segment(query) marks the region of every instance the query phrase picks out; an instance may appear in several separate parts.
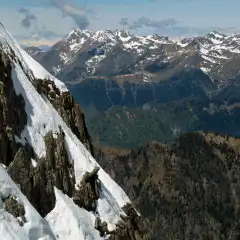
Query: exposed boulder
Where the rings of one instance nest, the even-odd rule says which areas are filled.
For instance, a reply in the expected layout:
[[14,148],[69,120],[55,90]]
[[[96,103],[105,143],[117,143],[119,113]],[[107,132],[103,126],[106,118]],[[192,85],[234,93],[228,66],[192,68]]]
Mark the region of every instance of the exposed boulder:
[[133,240],[148,240],[152,239],[150,234],[149,229],[145,221],[138,214],[134,208],[130,203],[127,203],[123,208],[123,209],[126,214],[126,216],[120,216],[123,218],[117,223],[117,227],[116,230],[110,233],[110,240],[122,240],[126,239]]
[[82,207],[89,211],[95,211],[97,206],[97,202],[96,202],[99,198],[100,194],[99,191],[101,191],[101,186],[98,177],[98,172],[100,168],[96,167],[92,172],[86,172],[81,182],[78,186],[79,190],[75,190],[73,197],[73,201],[80,207]]
[[106,222],[102,222],[100,218],[97,216],[95,220],[95,228],[98,230],[101,237],[105,236],[109,233],[110,233],[108,229],[107,223]]
[[6,211],[16,218],[21,226],[26,222],[25,214],[25,210],[23,205],[19,203],[18,202],[15,197],[11,196],[2,199],[4,204],[4,210]]

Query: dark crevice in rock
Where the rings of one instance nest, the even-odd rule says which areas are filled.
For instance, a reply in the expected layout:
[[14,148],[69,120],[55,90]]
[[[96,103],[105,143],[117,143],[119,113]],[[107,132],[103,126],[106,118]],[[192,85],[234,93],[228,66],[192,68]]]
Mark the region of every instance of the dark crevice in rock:
[[53,81],[49,80],[45,80],[37,79],[34,84],[37,91],[41,94],[47,97],[48,101],[49,100],[72,131],[85,146],[93,156],[93,152],[94,153],[90,135],[89,134],[85,122],[85,118],[83,112],[80,107],[75,101],[69,92],[60,92]]
[[9,57],[5,53],[0,50],[0,162],[6,165],[9,165],[13,158],[19,147],[19,144],[16,143],[14,135],[19,136],[23,130],[27,122],[27,116],[25,110],[25,103],[23,98],[21,95],[17,96],[12,82],[11,75],[12,68],[11,63]]

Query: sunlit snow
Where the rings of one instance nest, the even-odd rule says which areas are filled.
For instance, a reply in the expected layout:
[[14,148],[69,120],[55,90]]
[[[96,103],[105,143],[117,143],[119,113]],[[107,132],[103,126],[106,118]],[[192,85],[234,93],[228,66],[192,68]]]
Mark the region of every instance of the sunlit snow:
[[[94,167],[99,165],[81,142],[72,132],[49,101],[38,93],[32,84],[34,78],[30,81],[26,74],[30,69],[35,78],[45,79],[48,75],[61,91],[67,91],[66,86],[57,79],[53,77],[39,64],[35,61],[24,51],[18,46],[10,35],[4,28],[0,28],[0,35],[4,43],[3,50],[9,55],[12,48],[17,58],[12,60],[13,69],[12,70],[12,80],[16,93],[23,96],[25,103],[25,110],[27,114],[27,123],[20,137],[15,139],[23,143],[26,141],[32,146],[38,157],[44,157],[46,153],[44,138],[49,131],[58,132],[60,125],[65,133],[66,146],[70,161],[74,164],[76,182],[79,183],[86,171],[92,171]],[[59,190],[55,189],[57,202],[53,211],[49,213],[46,219],[49,223],[48,229],[44,224],[44,221],[27,200],[15,186],[1,165],[0,165],[0,190],[1,194],[14,190],[26,207],[26,213],[29,223],[23,228],[18,227],[16,220],[5,214],[9,220],[4,221],[0,221],[1,230],[0,235],[4,235],[2,239],[10,240],[21,239],[28,239],[33,240],[37,239],[45,240],[56,239],[50,233],[52,231],[60,237],[59,239],[73,240],[78,239],[100,239],[94,227],[95,214],[77,207],[68,197],[62,194]],[[120,214],[124,214],[121,208],[130,200],[124,192],[110,177],[106,172],[100,169],[99,173],[99,177],[102,189],[97,205],[97,211],[102,221],[107,221],[109,229],[114,229],[116,224],[120,219]],[[36,226],[35,234],[41,234],[38,238],[28,238],[29,232]],[[23,69],[16,60],[23,61]],[[35,167],[37,163],[33,158],[31,164]],[[5,183],[6,179],[11,183],[11,187]],[[62,219],[65,219],[66,224],[63,224]],[[71,223],[71,228],[67,225]]]

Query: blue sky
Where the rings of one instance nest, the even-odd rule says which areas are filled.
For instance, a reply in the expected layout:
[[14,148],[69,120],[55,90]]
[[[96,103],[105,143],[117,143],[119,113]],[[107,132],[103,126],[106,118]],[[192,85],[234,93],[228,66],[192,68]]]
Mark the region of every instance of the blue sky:
[[[48,38],[52,32],[52,36],[57,35],[55,37],[67,34],[73,28],[78,26],[92,30],[96,30],[108,28],[113,29],[126,27],[131,29],[135,33],[141,35],[156,33],[161,35],[178,36],[200,35],[215,29],[224,32],[240,32],[240,16],[239,12],[240,6],[240,0],[120,0],[25,0],[0,0],[0,20],[13,35],[30,36],[37,33],[44,36],[44,31],[48,33]],[[16,10],[21,7],[28,9],[28,14],[23,14]],[[120,22],[123,17],[128,24],[121,26]],[[52,1],[56,1],[57,5],[48,5]],[[93,11],[92,13],[87,12],[86,8]],[[85,9],[80,11],[80,7]],[[58,4],[62,3],[61,8]],[[72,8],[66,7],[67,5]],[[77,13],[74,9],[77,9]]]

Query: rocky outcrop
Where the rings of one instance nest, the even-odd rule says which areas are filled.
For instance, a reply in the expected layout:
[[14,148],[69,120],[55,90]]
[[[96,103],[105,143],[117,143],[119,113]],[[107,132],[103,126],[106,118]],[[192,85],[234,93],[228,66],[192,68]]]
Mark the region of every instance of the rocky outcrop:
[[138,214],[131,204],[126,204],[123,208],[123,210],[126,214],[126,216],[122,216],[122,220],[118,222],[116,230],[110,233],[110,240],[122,240],[126,239],[133,240],[150,240],[151,238],[148,227],[141,217]]
[[[21,190],[42,216],[44,216],[54,208],[55,204],[54,186],[61,190],[70,197],[72,196],[75,182],[73,166],[69,164],[68,156],[64,144],[64,135],[60,128],[60,133],[54,138],[52,133],[50,133],[45,137],[46,151],[46,157],[43,159],[38,159],[34,154],[30,147],[20,148],[11,164],[9,165],[8,172],[12,179],[21,186]],[[31,162],[35,160],[35,167]]]
[[78,205],[80,207],[82,207],[89,211],[94,211],[95,213],[97,206],[97,200],[99,199],[100,195],[101,187],[100,182],[98,178],[98,172],[100,168],[96,167],[91,173],[87,172],[85,174],[80,184],[78,184],[78,190],[75,190],[73,197],[73,199],[74,203]]
[[83,113],[80,107],[75,101],[74,99],[69,92],[65,92],[61,93],[52,80],[45,80],[37,79],[34,84],[37,90],[40,94],[42,94],[47,97],[49,101],[50,101],[61,116],[66,123],[71,129],[72,131],[79,139],[92,154],[93,154],[93,148],[90,135],[88,133],[87,128],[85,122],[85,118]]
[[109,235],[109,240],[141,240],[150,240],[151,236],[149,232],[149,229],[145,222],[138,214],[131,204],[126,204],[123,208],[124,213],[125,212],[126,216],[121,215],[121,219],[116,225],[116,229],[111,231],[108,230],[108,227],[106,222],[102,222],[99,217],[96,217],[95,226],[95,227],[99,232],[101,237]]
[[[30,146],[21,147],[16,154],[14,159],[10,164],[8,168],[8,172],[11,177],[21,188],[21,190],[42,216],[46,216],[55,206],[54,186],[55,186],[69,196],[73,198],[74,203],[80,207],[96,213],[97,205],[97,201],[100,197],[101,185],[98,175],[99,167],[97,167],[91,172],[86,172],[80,183],[77,183],[77,187],[75,190],[74,168],[69,162],[67,153],[64,144],[64,134],[60,128],[60,133],[53,137],[53,133],[49,133],[45,138],[46,150],[46,157],[43,159],[37,159]],[[122,239],[131,240],[149,239],[148,234],[148,229],[142,218],[137,213],[135,209],[129,204],[123,207],[123,211],[127,214],[123,216],[117,225],[116,230],[110,232],[106,222],[101,222],[101,218],[96,218],[96,222],[95,226],[101,236],[108,234],[110,235],[112,240]],[[35,161],[34,165],[31,161]]]
[[25,214],[25,210],[23,205],[19,203],[18,202],[14,196],[10,196],[6,198],[4,198],[2,199],[4,204],[4,210],[6,211],[16,218],[21,226],[26,222]]
[[95,220],[95,227],[99,232],[100,236],[103,237],[110,233],[110,230],[109,232],[107,224],[106,222],[102,222],[100,218],[97,216]]

